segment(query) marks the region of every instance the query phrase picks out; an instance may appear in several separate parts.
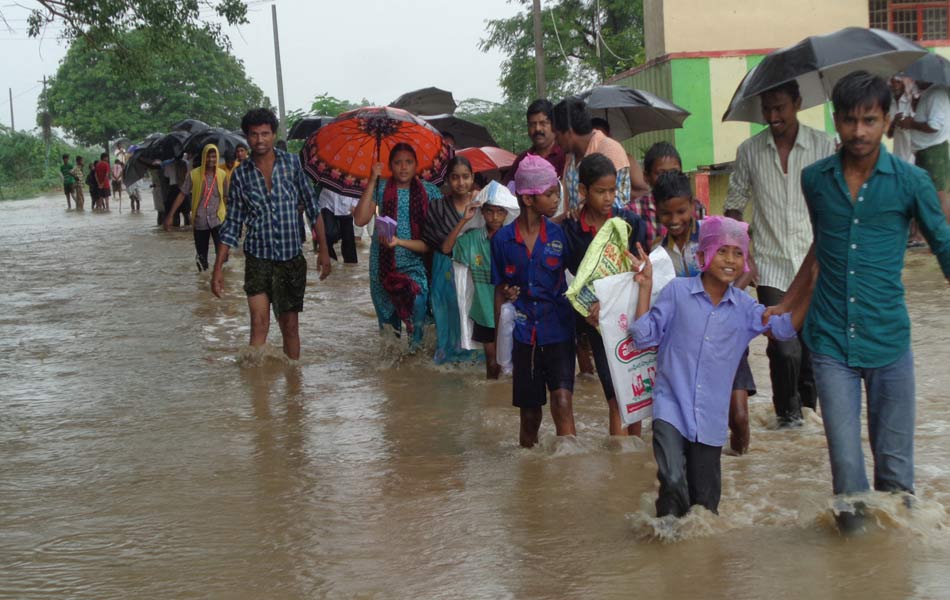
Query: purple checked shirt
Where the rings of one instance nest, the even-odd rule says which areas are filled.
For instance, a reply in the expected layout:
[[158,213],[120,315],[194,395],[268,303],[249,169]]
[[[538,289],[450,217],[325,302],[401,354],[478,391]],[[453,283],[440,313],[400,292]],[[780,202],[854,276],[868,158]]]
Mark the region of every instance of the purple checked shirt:
[[662,290],[652,309],[629,327],[637,348],[657,347],[657,378],[654,388],[654,419],[660,419],[672,425],[688,440],[712,446],[723,446],[727,440],[730,399],[734,376],[740,360],[750,341],[770,328],[774,337],[781,340],[793,339],[796,335],[789,313],[771,317],[767,326],[763,326],[761,320],[766,308],[742,291],[730,286],[718,305],[714,306],[703,286],[700,276],[675,279]]

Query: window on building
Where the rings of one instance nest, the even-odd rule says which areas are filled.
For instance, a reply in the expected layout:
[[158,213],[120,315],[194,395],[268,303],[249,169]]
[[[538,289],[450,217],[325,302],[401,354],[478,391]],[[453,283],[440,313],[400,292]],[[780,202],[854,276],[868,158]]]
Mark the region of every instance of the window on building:
[[892,31],[917,42],[936,41],[950,41],[950,1],[890,0],[869,0],[870,27]]

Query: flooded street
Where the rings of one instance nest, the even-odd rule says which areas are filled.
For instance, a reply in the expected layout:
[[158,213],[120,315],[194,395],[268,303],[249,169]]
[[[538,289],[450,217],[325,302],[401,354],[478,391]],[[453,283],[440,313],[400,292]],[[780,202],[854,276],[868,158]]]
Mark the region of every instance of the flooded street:
[[302,359],[296,366],[283,361],[275,322],[264,355],[249,353],[242,255],[236,252],[225,269],[226,297],[219,301],[209,293],[209,274],[196,274],[191,232],[162,233],[153,214],[67,212],[59,195],[0,204],[0,445],[0,598],[277,598],[666,598],[781,599],[948,598],[950,592],[950,373],[950,293],[930,252],[909,254],[905,280],[914,331],[918,413],[916,446],[918,506],[911,512],[888,496],[872,500],[880,527],[863,537],[844,539],[832,528],[830,471],[820,418],[812,412],[801,430],[774,430],[764,339],[754,342],[752,355],[759,395],[752,399],[752,449],[745,457],[724,456],[721,516],[692,515],[671,532],[650,519],[656,483],[650,442],[608,440],[607,411],[597,378],[579,378],[575,398],[578,439],[557,441],[547,413],[540,448],[528,452],[517,447],[518,414],[510,404],[510,381],[485,382],[482,367],[436,368],[426,356],[404,357],[378,338],[367,278],[368,245],[363,244],[358,267],[334,263],[332,278],[320,283],[311,265],[301,329]]

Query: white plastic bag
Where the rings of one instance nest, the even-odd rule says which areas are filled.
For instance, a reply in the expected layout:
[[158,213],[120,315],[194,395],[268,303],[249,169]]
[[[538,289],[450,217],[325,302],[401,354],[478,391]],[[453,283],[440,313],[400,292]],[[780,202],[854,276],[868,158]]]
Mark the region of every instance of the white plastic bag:
[[501,307],[499,321],[496,325],[497,327],[496,360],[505,375],[510,375],[512,372],[512,362],[513,332],[515,321],[516,311],[512,303],[506,302]]
[[[656,372],[656,348],[637,349],[629,333],[629,326],[635,319],[639,285],[634,282],[632,273],[622,273],[593,281],[595,292],[600,304],[599,321],[600,329],[607,356],[616,399],[624,425],[630,425],[652,415],[653,389]],[[651,307],[662,289],[675,278],[675,270],[667,252],[659,246],[649,255],[653,266],[653,285],[651,297]]]
[[472,350],[482,345],[474,343],[472,339],[473,327],[473,321],[470,316],[474,293],[474,284],[470,270],[467,265],[457,262],[453,262],[453,273],[459,311],[460,333],[460,344],[463,349]]

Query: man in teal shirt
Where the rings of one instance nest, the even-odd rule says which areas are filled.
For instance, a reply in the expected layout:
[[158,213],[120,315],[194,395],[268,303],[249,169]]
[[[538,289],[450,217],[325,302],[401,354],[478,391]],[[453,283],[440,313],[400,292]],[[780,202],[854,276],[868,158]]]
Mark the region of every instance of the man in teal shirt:
[[[909,223],[915,218],[950,283],[950,226],[945,222],[934,186],[924,171],[892,156],[880,143],[889,125],[888,111],[891,99],[884,79],[857,71],[840,80],[832,92],[835,125],[842,142],[841,151],[802,170],[802,187],[814,229],[814,242],[783,303],[765,314],[808,310],[803,337],[812,353],[815,376],[830,457],[834,494],[855,494],[869,490],[861,445],[861,384],[867,388],[869,434],[874,461],[874,490],[912,494],[914,490],[913,445],[915,411],[915,392],[909,321],[901,278]],[[864,506],[860,502],[839,507],[838,524],[845,531],[861,526]]]

